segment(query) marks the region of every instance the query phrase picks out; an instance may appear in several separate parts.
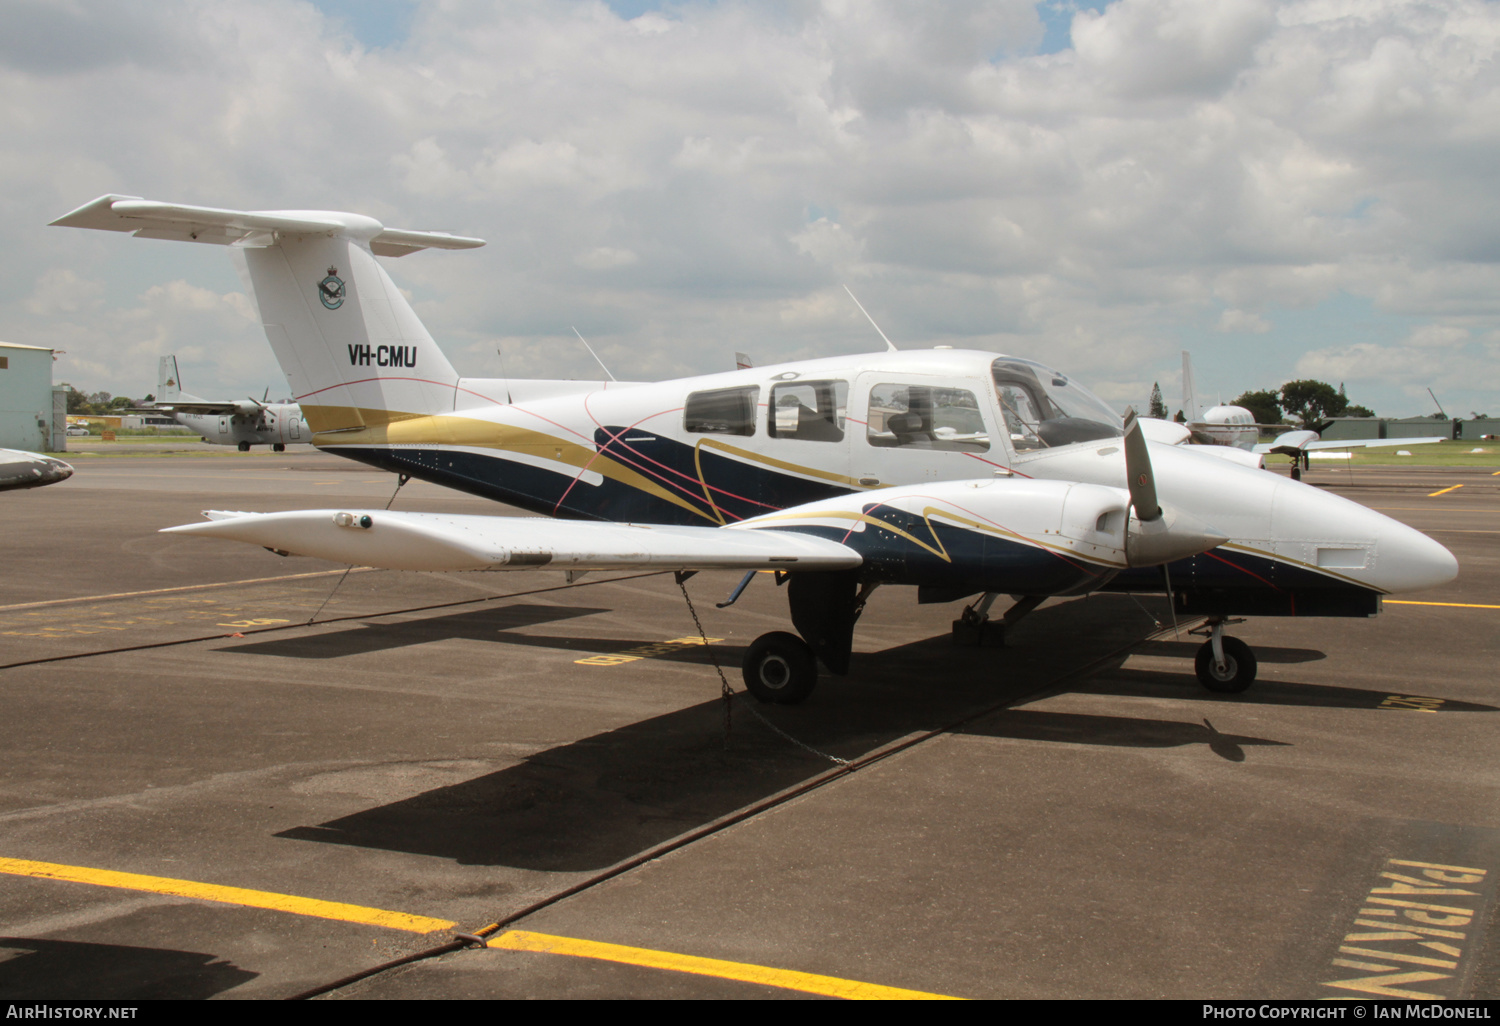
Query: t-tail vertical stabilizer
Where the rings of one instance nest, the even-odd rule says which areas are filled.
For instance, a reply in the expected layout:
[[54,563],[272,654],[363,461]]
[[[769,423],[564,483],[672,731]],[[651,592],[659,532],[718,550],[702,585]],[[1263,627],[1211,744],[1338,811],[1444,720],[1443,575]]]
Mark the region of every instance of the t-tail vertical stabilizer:
[[468,249],[485,245],[482,240],[441,233],[389,229],[373,218],[351,213],[324,211],[238,211],[163,203],[107,194],[55,221],[53,225],[131,232],[140,237],[230,245],[241,255],[266,334],[310,428],[319,435],[382,426],[392,421],[454,410],[458,374],[374,256],[402,256],[425,248]]

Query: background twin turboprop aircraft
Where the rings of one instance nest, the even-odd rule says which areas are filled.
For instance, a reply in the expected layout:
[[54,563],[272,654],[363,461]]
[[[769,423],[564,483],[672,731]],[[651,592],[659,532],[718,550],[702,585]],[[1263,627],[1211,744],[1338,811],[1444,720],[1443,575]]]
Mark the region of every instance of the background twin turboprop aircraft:
[[277,452],[284,451],[286,444],[309,440],[303,430],[301,409],[296,403],[273,403],[268,401],[269,389],[264,399],[210,400],[191,395],[181,390],[181,379],[175,355],[159,357],[158,388],[154,405],[143,408],[143,412],[166,413],[180,424],[197,432],[204,440],[213,444],[234,445],[241,451],[248,451],[254,444],[269,444]]
[[328,211],[233,211],[105,195],[52,223],[224,246],[242,262],[267,335],[317,446],[361,462],[505,502],[554,519],[464,516],[344,508],[270,513],[208,512],[208,521],[167,530],[359,565],[418,570],[738,570],[773,570],[785,581],[794,633],[775,631],[751,643],[742,662],[746,685],[761,700],[789,703],[808,697],[822,665],[840,675],[849,669],[855,623],[871,591],[883,584],[915,585],[921,602],[978,597],[960,623],[982,637],[990,604],[1000,593],[1018,597],[1003,623],[1010,624],[1048,597],[1104,590],[1165,593],[1178,611],[1207,618],[1197,675],[1212,690],[1240,691],[1256,677],[1250,647],[1222,633],[1226,619],[1239,615],[1370,616],[1385,594],[1440,585],[1458,572],[1453,555],[1426,536],[1363,506],[1225,457],[1232,449],[1151,442],[1132,413],[1121,417],[1069,376],[1026,359],[949,349],[891,352],[792,363],[655,383],[466,379],[455,371],[375,257],[482,246],[478,238],[390,229],[368,216]]

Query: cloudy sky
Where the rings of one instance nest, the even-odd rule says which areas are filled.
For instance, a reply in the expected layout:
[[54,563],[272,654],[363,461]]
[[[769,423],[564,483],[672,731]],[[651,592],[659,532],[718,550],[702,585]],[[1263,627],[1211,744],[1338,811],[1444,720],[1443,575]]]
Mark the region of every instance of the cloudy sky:
[[61,348],[55,380],[132,396],[154,390],[156,356],[177,352],[188,389],[216,396],[286,390],[224,251],[44,225],[103,192],[239,209],[318,208],[366,212],[394,227],[447,229],[488,239],[479,252],[424,253],[386,263],[463,374],[593,377],[576,325],[623,380],[730,369],[737,349],[760,363],[878,349],[882,344],[842,289],[847,283],[898,346],[950,345],[1023,354],[1067,369],[1118,405],[1144,401],[1155,380],[1175,403],[1184,348],[1209,399],[1308,376],[1346,385],[1350,398],[1393,417],[1430,412],[1429,386],[1451,413],[1500,412],[1500,4],[1478,0],[1175,0],[936,2],[893,0],[319,0],[0,0],[0,225],[0,340]]

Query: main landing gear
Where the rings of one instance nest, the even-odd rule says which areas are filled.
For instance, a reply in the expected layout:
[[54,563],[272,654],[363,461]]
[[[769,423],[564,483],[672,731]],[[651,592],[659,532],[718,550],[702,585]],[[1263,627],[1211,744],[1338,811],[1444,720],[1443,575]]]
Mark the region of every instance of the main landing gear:
[[817,681],[818,671],[816,657],[811,647],[795,634],[779,631],[763,635],[754,641],[746,651],[742,668],[743,679],[750,693],[762,702],[778,704],[797,704],[806,699],[813,691]]
[[1195,655],[1195,672],[1201,684],[1209,690],[1220,693],[1239,693],[1247,690],[1256,678],[1258,666],[1251,648],[1241,640],[1223,635],[1223,628],[1228,623],[1238,623],[1244,620],[1216,619],[1190,633],[1208,638]]
[[240,441],[237,445],[238,451],[242,452],[246,452],[250,451],[251,446],[248,441]]
[[[876,583],[861,584],[853,572],[828,572],[791,575],[777,583],[786,583],[795,634],[779,630],[757,638],[746,651],[742,667],[743,680],[750,693],[762,702],[788,705],[803,702],[816,687],[819,659],[836,676],[848,674],[854,625]],[[730,602],[740,595],[738,589]]]

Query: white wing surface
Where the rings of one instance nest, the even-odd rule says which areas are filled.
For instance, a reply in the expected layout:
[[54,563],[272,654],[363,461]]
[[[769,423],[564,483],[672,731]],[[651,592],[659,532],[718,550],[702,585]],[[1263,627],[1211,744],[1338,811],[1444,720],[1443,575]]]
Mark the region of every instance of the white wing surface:
[[1271,442],[1256,445],[1252,451],[1261,454],[1275,454],[1292,455],[1299,452],[1362,447],[1385,447],[1429,444],[1449,440],[1442,437],[1422,437],[1387,439],[1367,439],[1321,440],[1315,432],[1304,430],[1297,430],[1284,433]]
[[164,533],[187,534],[256,544],[282,553],[310,556],[347,564],[402,570],[449,571],[474,570],[790,569],[813,570],[851,569],[862,565],[861,555],[839,543],[789,531],[680,526],[616,524],[515,517],[473,516],[369,510],[324,509],[269,513],[208,511],[207,522],[164,529]]

